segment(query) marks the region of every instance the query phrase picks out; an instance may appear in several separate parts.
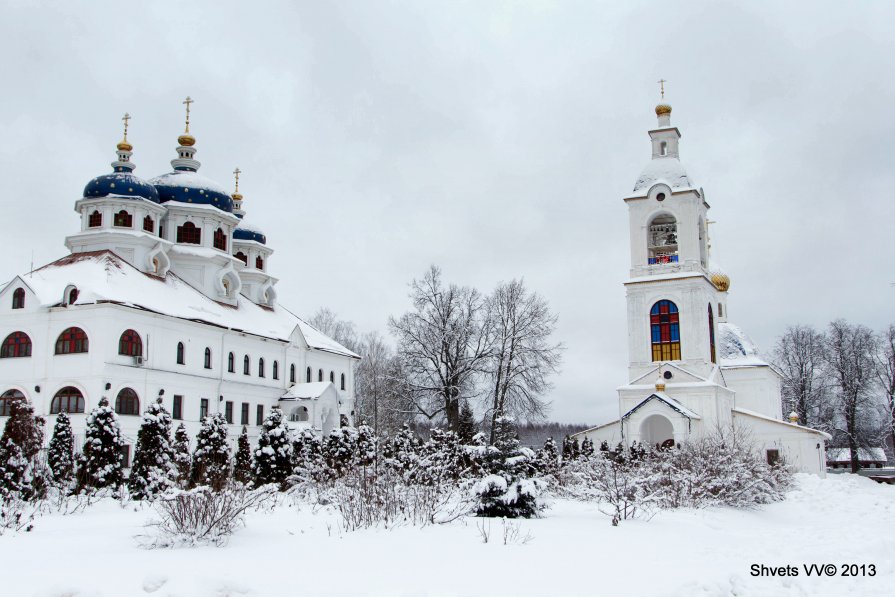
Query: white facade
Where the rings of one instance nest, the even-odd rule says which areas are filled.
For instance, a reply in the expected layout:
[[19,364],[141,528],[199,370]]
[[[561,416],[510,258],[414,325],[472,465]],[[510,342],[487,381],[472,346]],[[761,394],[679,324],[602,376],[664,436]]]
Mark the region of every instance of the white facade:
[[663,447],[732,427],[746,431],[770,461],[781,458],[798,470],[823,475],[826,434],[783,420],[779,374],[762,358],[743,331],[728,322],[727,298],[731,280],[710,264],[707,226],[709,205],[702,190],[691,182],[680,161],[680,131],[670,124],[671,107],[661,103],[656,109],[660,126],[650,131],[652,158],[636,182],[633,194],[623,200],[628,204],[631,265],[629,280],[625,284],[627,301],[629,382],[618,389],[619,419],[576,434],[601,444],[630,446],[634,442]]
[[[194,438],[203,415],[223,412],[231,423],[230,438],[234,441],[244,424],[253,438],[272,407],[282,405],[288,421],[321,434],[354,421],[354,369],[359,357],[276,303],[275,280],[265,271],[272,253],[262,233],[253,227],[234,239],[242,221],[241,195],[235,194],[238,210],[231,210],[230,197],[197,180],[192,136],[181,136],[176,165],[194,168],[176,173],[186,200],[160,197],[154,186],[133,176],[130,144],[122,140],[114,174],[94,178],[74,206],[81,219],[80,230],[65,240],[71,254],[30,273],[18,276],[0,289],[0,339],[5,339],[0,360],[0,396],[25,396],[48,421],[48,439],[58,410],[68,410],[78,440],[82,440],[86,416],[104,396],[119,410],[122,432],[128,444],[134,445],[143,410],[157,397]],[[215,203],[190,202],[189,192],[203,197],[214,192]],[[189,238],[178,229],[188,222],[194,227]],[[306,411],[294,407],[297,394]]]

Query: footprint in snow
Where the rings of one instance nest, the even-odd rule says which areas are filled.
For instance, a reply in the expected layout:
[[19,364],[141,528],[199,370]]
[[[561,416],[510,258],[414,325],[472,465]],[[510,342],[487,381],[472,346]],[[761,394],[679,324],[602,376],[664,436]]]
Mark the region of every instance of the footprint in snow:
[[163,576],[157,575],[153,575],[145,578],[143,582],[143,588],[144,592],[149,593],[155,592],[163,586],[167,582],[168,578]]

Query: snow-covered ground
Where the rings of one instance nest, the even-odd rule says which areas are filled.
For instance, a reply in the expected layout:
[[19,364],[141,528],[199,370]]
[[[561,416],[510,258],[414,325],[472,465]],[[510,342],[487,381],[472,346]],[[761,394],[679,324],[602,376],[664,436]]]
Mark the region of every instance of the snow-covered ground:
[[[140,548],[134,536],[148,533],[144,525],[152,510],[132,503],[125,508],[110,499],[75,515],[42,517],[32,532],[0,536],[0,596],[158,596],[397,595],[617,595],[744,596],[891,595],[895,587],[895,488],[850,475],[832,475],[826,480],[799,474],[797,487],[784,502],[751,511],[716,509],[661,512],[649,521],[625,521],[615,528],[594,505],[559,500],[540,519],[518,521],[519,540],[504,546],[502,521],[490,520],[490,542],[484,544],[478,526],[483,520],[472,518],[434,527],[342,532],[334,515],[302,506],[252,514],[224,548],[208,547],[148,550]],[[803,564],[874,564],[875,577],[806,577]],[[750,565],[798,566],[799,577],[751,577]]]

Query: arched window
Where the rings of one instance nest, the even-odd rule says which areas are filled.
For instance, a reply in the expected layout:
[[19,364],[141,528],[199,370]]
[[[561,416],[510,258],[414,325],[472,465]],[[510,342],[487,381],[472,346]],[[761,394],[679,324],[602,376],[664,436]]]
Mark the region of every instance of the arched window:
[[306,372],[306,382],[309,383],[312,381],[312,371],[310,367],[307,367]]
[[240,251],[236,253],[235,257],[240,260],[247,266],[248,260],[248,259],[247,255]]
[[265,377],[265,363],[263,358],[259,358],[258,367],[258,376],[262,378]]
[[299,406],[292,410],[289,415],[289,421],[294,422],[303,422],[309,420],[309,415],[307,407]]
[[30,357],[32,350],[32,344],[29,336],[25,332],[17,331],[8,335],[0,347],[0,358],[7,358]]
[[79,297],[79,292],[77,288],[73,288],[69,291],[68,298],[68,305],[74,305]]
[[244,355],[244,375],[250,375],[250,359],[248,355]]
[[295,364],[291,364],[290,367],[290,380],[289,378],[290,383],[295,383],[296,381],[296,371]]
[[228,355],[228,372],[232,373],[235,372],[235,361],[234,354],[235,353],[231,352]]
[[87,335],[82,329],[75,327],[70,327],[63,331],[57,339],[55,347],[55,354],[61,354],[84,353],[88,352],[89,344]]
[[211,361],[212,355],[210,347],[206,347],[204,354],[204,368],[211,369],[212,365]]
[[154,221],[151,216],[147,215],[143,221],[143,230],[152,233],[154,232]]
[[213,240],[213,246],[218,249],[225,251],[227,250],[227,236],[224,232],[222,228],[218,228],[214,233]]
[[183,342],[178,342],[176,352],[176,363],[181,365],[185,364],[185,351]]
[[342,391],[346,390],[346,377],[344,373],[341,374],[340,383],[340,387]]
[[92,228],[97,227],[102,227],[102,214],[98,210],[94,210],[88,217],[88,227]]
[[664,156],[667,155],[667,142],[663,141],[660,144],[660,155]]
[[12,309],[20,309],[24,308],[25,302],[25,292],[23,288],[18,288],[13,292],[12,303]]
[[120,227],[126,227],[131,228],[133,225],[133,219],[131,214],[126,210],[121,210],[113,215],[113,226]]
[[648,249],[648,264],[652,265],[672,263],[678,263],[678,244],[676,219],[669,214],[660,214],[651,221],[648,227],[647,239]]
[[661,300],[654,304],[650,312],[652,355],[652,361],[680,360],[681,356],[679,315],[677,306],[669,300]]
[[192,222],[187,222],[180,226],[177,227],[176,242],[180,243],[195,244],[201,244],[201,229],[197,228]]
[[14,389],[9,389],[0,396],[0,416],[11,416],[12,412],[12,403],[20,400],[25,402],[25,396],[21,391]]
[[274,380],[278,380],[279,378],[279,368],[278,361],[274,361],[272,367],[272,376]]
[[718,307],[719,317],[723,317],[723,311],[722,304],[720,303],[718,303]]
[[51,403],[51,414],[57,414],[61,412],[72,413],[84,413],[85,409],[85,403],[84,398],[79,389],[71,386],[63,388],[56,393]]
[[319,369],[318,372],[318,382],[320,382],[324,381],[324,373],[322,369]]
[[333,370],[332,372],[331,370],[329,378],[330,382],[334,384],[335,382],[335,378]]
[[259,270],[263,270],[264,262],[263,257],[259,255],[259,256],[256,257],[255,264],[255,268]]
[[136,393],[133,389],[125,387],[118,393],[115,404],[115,413],[122,415],[139,415],[139,400]]
[[120,337],[118,350],[120,355],[133,356],[142,356],[142,343],[139,335],[134,329],[127,329]]
[[710,303],[708,306],[709,338],[710,340],[710,357],[712,363],[716,363],[716,348],[715,343],[714,320],[712,306]]

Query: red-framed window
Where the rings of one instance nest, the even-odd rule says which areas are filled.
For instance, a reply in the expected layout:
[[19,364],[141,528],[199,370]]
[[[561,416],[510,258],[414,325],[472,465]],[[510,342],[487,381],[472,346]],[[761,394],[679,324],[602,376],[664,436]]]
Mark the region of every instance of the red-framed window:
[[154,219],[148,215],[144,217],[143,224],[143,230],[152,233],[154,232]]
[[97,227],[102,227],[102,214],[98,210],[94,210],[88,217],[88,227],[92,228]]
[[13,292],[12,303],[12,309],[20,309],[24,308],[25,304],[25,292],[23,288],[18,288]]
[[177,229],[176,242],[190,244],[201,244],[201,230],[191,222],[185,222],[182,226],[178,226]]
[[259,270],[263,270],[264,262],[263,258],[260,255],[256,257],[255,264],[255,268]]
[[117,395],[115,406],[115,413],[122,415],[139,415],[139,399],[135,391],[130,388],[123,388]]
[[0,358],[9,358],[30,357],[32,352],[32,343],[29,336],[25,333],[20,331],[16,331],[8,335],[0,347]]
[[131,356],[142,356],[142,342],[138,333],[132,329],[128,329],[120,335],[118,351],[120,355]]
[[23,393],[16,389],[9,389],[0,396],[0,416],[11,416],[12,412],[12,403],[16,401],[25,401],[26,399]]
[[51,414],[57,414],[61,412],[72,413],[85,413],[85,402],[82,393],[75,387],[68,386],[63,388],[56,393],[51,403]]
[[133,228],[133,218],[131,214],[126,210],[122,210],[114,214],[113,221],[113,226],[122,227]]
[[56,342],[55,349],[55,354],[61,354],[84,353],[88,352],[89,347],[89,343],[87,335],[81,328],[75,327],[70,327],[63,331],[59,336]]
[[650,312],[652,355],[652,361],[680,360],[681,356],[679,315],[677,306],[671,300],[661,300],[654,304]]
[[240,251],[236,253],[235,257],[240,260],[247,266],[248,260],[248,259],[247,255]]
[[213,247],[225,251],[227,250],[227,237],[226,233],[221,229],[223,228],[219,228],[214,232],[213,241]]

